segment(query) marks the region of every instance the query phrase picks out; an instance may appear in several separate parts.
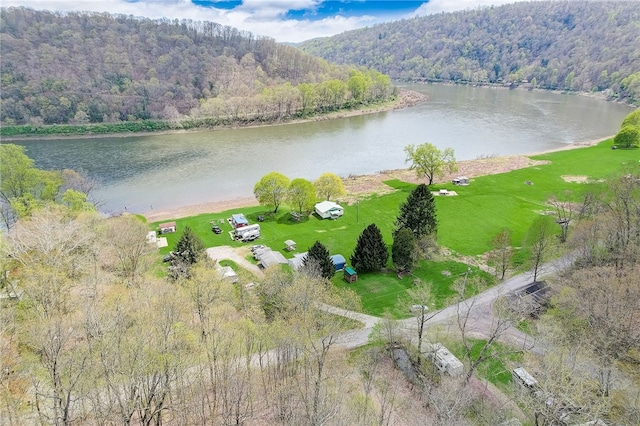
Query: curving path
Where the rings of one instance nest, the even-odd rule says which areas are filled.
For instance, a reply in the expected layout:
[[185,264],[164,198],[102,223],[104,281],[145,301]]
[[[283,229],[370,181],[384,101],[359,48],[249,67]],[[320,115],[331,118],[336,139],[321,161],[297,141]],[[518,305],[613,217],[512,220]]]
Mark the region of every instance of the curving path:
[[218,261],[226,259],[231,260],[240,266],[241,266],[251,272],[258,277],[264,276],[263,271],[256,265],[248,261],[246,257],[251,253],[249,247],[235,248],[228,246],[216,246],[218,247],[207,248],[206,251],[208,256],[213,260]]
[[[493,324],[494,319],[492,311],[492,304],[500,297],[522,289],[532,282],[533,273],[529,271],[512,277],[497,285],[471,298],[439,310],[426,324],[426,326],[440,325],[457,329],[457,320],[458,310],[463,311],[472,305],[468,333],[480,336],[486,336]],[[363,328],[348,331],[336,337],[336,346],[351,349],[367,344],[371,330],[384,319],[377,317],[324,304],[318,307],[319,309],[359,321],[363,324]],[[235,248],[228,246],[219,246],[207,249],[208,256],[215,260],[229,259],[251,272],[258,277],[264,276],[263,271],[245,258],[251,253],[249,247]],[[530,336],[512,326],[500,339],[538,353],[544,353],[544,347]],[[537,271],[540,277],[553,274],[567,268],[573,263],[573,258],[570,254],[544,265]],[[409,336],[413,334],[417,325],[415,317],[395,321],[399,330]]]

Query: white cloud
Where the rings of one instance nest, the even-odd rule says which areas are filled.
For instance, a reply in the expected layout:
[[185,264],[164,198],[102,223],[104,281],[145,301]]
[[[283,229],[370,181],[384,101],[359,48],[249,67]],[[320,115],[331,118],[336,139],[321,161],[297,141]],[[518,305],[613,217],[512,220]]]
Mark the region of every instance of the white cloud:
[[[267,36],[281,42],[298,42],[318,37],[324,37],[367,26],[380,22],[380,18],[372,16],[355,16],[351,17],[335,16],[317,20],[297,20],[285,18],[287,11],[292,10],[315,9],[323,0],[243,0],[243,4],[231,10],[218,9],[194,5],[190,0],[142,0],[135,2],[119,0],[2,0],[2,7],[22,6],[40,10],[63,11],[85,11],[104,12],[147,17],[153,19],[167,18],[172,19],[191,19],[197,21],[210,21],[248,31],[259,36]],[[421,15],[472,8],[482,5],[505,3],[509,0],[432,0],[422,6],[415,14]]]
[[314,9],[320,0],[245,0],[241,6],[231,10],[227,10],[196,6],[188,0],[143,0],[136,2],[129,2],[122,0],[2,0],[2,7],[23,6],[38,10],[63,11],[83,11],[104,12],[147,17],[151,19],[167,18],[172,19],[190,19],[198,21],[211,21],[248,31],[260,36],[268,36],[282,42],[298,42],[312,38],[332,35],[371,24],[371,17],[357,17],[351,18],[333,17],[316,21],[286,19],[282,18],[288,10]]
[[413,14],[413,16],[421,16],[443,12],[450,12],[475,9],[482,6],[500,5],[504,4],[513,3],[524,0],[429,0],[429,3],[423,3]]

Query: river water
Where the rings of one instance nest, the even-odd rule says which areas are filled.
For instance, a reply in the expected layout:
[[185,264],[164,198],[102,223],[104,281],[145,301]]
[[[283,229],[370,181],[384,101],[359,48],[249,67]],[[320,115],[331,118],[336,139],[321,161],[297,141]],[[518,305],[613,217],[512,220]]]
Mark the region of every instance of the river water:
[[586,97],[545,92],[444,85],[411,85],[406,87],[427,94],[430,101],[411,108],[325,121],[252,128],[173,134],[98,138],[20,141],[38,168],[51,169],[70,168],[86,172],[101,185],[95,195],[102,203],[104,213],[116,214],[122,211],[141,212],[251,196],[254,184],[267,172],[278,171],[293,179],[299,177],[313,180],[326,171],[342,176],[376,173],[380,171],[407,167],[403,148],[409,144],[432,143],[442,148],[454,148],[457,161],[483,156],[536,153],[573,143],[604,138],[616,133],[624,117],[632,110],[627,106]]

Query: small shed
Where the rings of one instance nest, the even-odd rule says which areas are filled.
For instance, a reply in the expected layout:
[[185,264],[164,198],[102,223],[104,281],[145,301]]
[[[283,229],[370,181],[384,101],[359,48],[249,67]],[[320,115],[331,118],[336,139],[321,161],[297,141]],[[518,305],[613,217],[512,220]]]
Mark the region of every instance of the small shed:
[[340,254],[335,254],[330,257],[336,271],[338,271],[344,269],[346,265],[346,259]]
[[234,283],[238,282],[238,277],[237,273],[233,270],[231,266],[222,266],[220,269],[221,278],[224,280],[230,281],[230,282]]
[[358,277],[357,273],[353,268],[349,267],[345,267],[344,270],[344,278],[348,283],[352,283],[357,281]]
[[296,242],[292,240],[287,240],[283,243],[285,244],[285,249],[288,251],[292,251],[296,250]]
[[166,222],[168,223],[163,223],[159,225],[160,232],[161,234],[172,233],[176,232],[177,228],[176,222]]
[[454,185],[458,185],[463,186],[469,185],[469,178],[465,176],[460,176],[458,177],[453,179],[452,182]]
[[293,258],[289,259],[288,258],[288,263],[291,268],[297,271],[302,267],[304,263],[304,259],[306,258],[307,254],[307,252],[302,252],[304,253],[299,253],[295,254]]
[[244,227],[242,226],[247,226],[249,223],[244,214],[239,213],[241,214],[233,214],[231,218],[231,225],[235,228]]
[[276,251],[269,250],[261,254],[259,259],[258,266],[264,269],[268,268],[270,266],[278,264],[287,264],[288,260],[280,252]]
[[316,213],[323,219],[330,218],[335,219],[343,215],[344,211],[343,207],[336,203],[328,200],[316,204],[314,208]]

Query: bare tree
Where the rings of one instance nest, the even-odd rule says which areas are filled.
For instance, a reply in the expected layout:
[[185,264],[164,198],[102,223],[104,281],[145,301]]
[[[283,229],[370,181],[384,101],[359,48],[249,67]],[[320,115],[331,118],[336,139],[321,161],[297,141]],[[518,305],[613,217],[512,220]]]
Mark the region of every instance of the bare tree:
[[507,228],[503,228],[491,241],[492,250],[489,254],[489,259],[495,266],[495,274],[497,278],[499,274],[501,280],[504,279],[506,273],[511,267],[511,263],[514,253],[511,244],[511,231]]
[[[416,321],[417,345],[418,352],[422,354],[423,339],[427,322],[433,318],[438,313],[428,307],[432,304],[431,289],[431,283],[423,283],[421,280],[417,279],[413,281],[415,286],[407,291],[408,299],[401,305],[412,314]],[[419,364],[422,357],[418,357]]]
[[472,388],[466,385],[467,381],[451,378],[447,378],[439,383],[427,386],[425,390],[425,395],[429,405],[435,412],[434,425],[461,425],[466,424],[465,418],[471,406],[477,398]]
[[529,262],[533,271],[533,282],[537,282],[537,280],[541,267],[551,252],[554,246],[552,224],[548,217],[540,216],[534,220],[527,234],[525,242],[526,247],[528,247],[530,254]]
[[[640,331],[637,326],[640,322],[640,268],[636,267],[623,270],[610,266],[606,267],[583,268],[575,271],[563,280],[566,290],[559,293],[556,301],[558,321],[565,325],[562,329],[568,338],[577,338],[582,335],[581,346],[593,355],[599,370],[598,377],[600,392],[603,396],[609,396],[613,385],[614,367],[617,363],[627,358],[640,344]],[[580,328],[570,328],[568,324],[579,324]],[[569,312],[572,318],[570,323]]]
[[609,401],[602,397],[594,397],[597,390],[589,369],[589,361],[578,346],[563,346],[555,346],[552,351],[548,351],[542,358],[528,358],[529,371],[537,382],[533,389],[521,388],[515,393],[517,401],[531,413],[535,426],[548,426],[562,424],[581,424],[604,417],[609,408]]
[[[502,297],[495,300],[492,305],[493,311],[488,316],[486,312],[480,312],[482,308],[477,305],[477,297],[463,300],[467,285],[481,285],[476,277],[466,276],[455,283],[461,300],[456,306],[456,313],[457,324],[461,334],[461,339],[464,349],[465,359],[467,364],[466,383],[468,383],[479,366],[489,360],[498,358],[515,353],[520,353],[528,349],[526,346],[520,347],[503,346],[498,349],[497,343],[503,338],[511,327],[519,321],[519,315],[508,308],[508,302],[506,298]],[[471,334],[475,331],[471,329],[472,324],[478,325],[482,328],[476,331],[487,340],[481,340],[479,350],[474,347]]]
[[105,243],[103,246],[117,258],[117,269],[120,275],[127,281],[129,285],[134,285],[151,263],[151,259],[147,255],[156,252],[155,244],[151,244],[147,238],[148,231],[148,227],[133,215],[126,215],[106,220],[104,234]]
[[572,221],[583,211],[582,207],[571,200],[572,191],[566,191],[560,196],[553,196],[548,202],[554,209],[556,216],[556,222],[560,227],[561,231],[560,236],[560,242],[563,243],[567,241],[568,232]]

